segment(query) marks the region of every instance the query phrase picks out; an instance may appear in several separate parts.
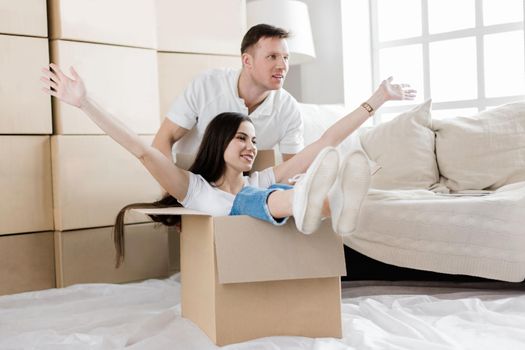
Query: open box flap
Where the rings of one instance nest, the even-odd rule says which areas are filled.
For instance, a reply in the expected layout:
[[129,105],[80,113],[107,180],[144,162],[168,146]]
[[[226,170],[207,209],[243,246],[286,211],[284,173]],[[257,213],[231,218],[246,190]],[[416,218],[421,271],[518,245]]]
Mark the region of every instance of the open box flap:
[[[325,221],[317,232],[308,236],[297,231],[292,218],[283,226],[275,226],[266,222],[246,216],[226,216],[213,218],[218,275],[220,283],[237,283],[282,280],[312,278],[332,277],[346,275],[346,271],[342,238],[333,233],[329,220]],[[157,209],[131,209],[144,214],[210,216],[205,213],[180,207]]]
[[214,217],[215,244],[219,283],[236,283],[268,281],[313,278],[332,277],[346,275],[346,271],[342,238],[333,233],[329,220],[325,222],[315,234],[307,235],[298,232],[292,219],[285,226],[275,226],[269,223],[245,216]]
[[210,215],[200,211],[188,209],[183,207],[170,207],[168,208],[135,208],[130,210],[132,211],[140,213],[147,215],[189,215],[206,216],[210,216]]

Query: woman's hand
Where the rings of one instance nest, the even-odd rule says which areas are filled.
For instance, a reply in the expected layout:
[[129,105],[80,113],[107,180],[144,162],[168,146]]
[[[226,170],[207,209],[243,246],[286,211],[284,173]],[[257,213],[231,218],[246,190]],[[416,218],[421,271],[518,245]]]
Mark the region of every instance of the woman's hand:
[[411,88],[410,84],[392,84],[393,77],[389,77],[389,78],[385,80],[380,84],[379,88],[382,92],[386,100],[414,100],[416,96],[417,92],[416,90]]
[[65,75],[55,63],[50,63],[49,68],[42,68],[43,75],[40,80],[46,85],[41,89],[48,94],[57,98],[61,101],[80,108],[86,100],[87,96],[85,87],[82,80],[73,67],[69,68],[73,79]]

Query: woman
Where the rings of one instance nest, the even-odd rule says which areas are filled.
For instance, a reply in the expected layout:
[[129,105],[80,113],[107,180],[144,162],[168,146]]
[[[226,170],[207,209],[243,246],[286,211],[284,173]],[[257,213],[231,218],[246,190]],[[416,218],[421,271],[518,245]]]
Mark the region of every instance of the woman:
[[[106,133],[139,159],[164,189],[184,206],[214,215],[249,215],[277,224],[282,224],[293,214],[298,230],[306,234],[314,232],[319,226],[323,216],[331,215],[334,231],[343,235],[354,231],[361,202],[368,191],[370,171],[366,157],[362,152],[352,152],[339,164],[339,155],[334,147],[338,145],[364,122],[387,100],[413,99],[416,92],[406,84],[396,85],[391,83],[392,78],[386,79],[367,101],[329,128],[319,139],[285,162],[249,176],[244,176],[245,172],[250,171],[257,153],[255,131],[250,119],[246,116],[235,113],[222,113],[209,124],[195,162],[189,171],[178,168],[159,151],[143,141],[121,122],[101,109],[88,97],[82,79],[71,66],[71,78],[65,75],[56,64],[50,64],[51,69],[43,68],[44,76],[40,79],[45,85],[43,91],[65,103],[78,107]],[[279,184],[295,178],[295,187]]]

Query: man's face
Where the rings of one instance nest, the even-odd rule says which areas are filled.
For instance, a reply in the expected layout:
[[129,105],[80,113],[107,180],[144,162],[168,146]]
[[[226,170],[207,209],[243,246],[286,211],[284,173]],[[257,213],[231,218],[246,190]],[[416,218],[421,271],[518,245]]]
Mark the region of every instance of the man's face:
[[248,51],[243,58],[245,63],[245,67],[249,73],[254,83],[266,90],[276,90],[282,88],[287,71],[289,66],[288,61],[289,53],[287,43],[285,39],[274,37],[263,37],[252,47]]

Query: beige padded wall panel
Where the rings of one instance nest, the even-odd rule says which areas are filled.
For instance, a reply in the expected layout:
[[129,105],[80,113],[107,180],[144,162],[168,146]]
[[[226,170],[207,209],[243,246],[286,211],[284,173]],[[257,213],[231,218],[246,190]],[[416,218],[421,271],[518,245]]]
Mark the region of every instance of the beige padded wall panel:
[[157,37],[159,51],[225,54],[231,54],[236,55],[240,54],[240,46],[242,38],[246,30],[246,21],[245,0],[195,0],[191,1],[183,0],[157,0],[157,14],[158,30]]
[[41,68],[47,66],[49,59],[47,39],[5,35],[0,35],[0,103],[1,109],[0,116],[0,134],[52,134],[51,101],[50,97],[41,91],[42,84],[39,80]]
[[[70,66],[74,66],[83,79],[92,98],[107,111],[123,121],[126,125],[139,134],[152,134],[157,132],[159,126],[157,53],[153,50],[55,40],[51,42],[52,50],[52,58],[67,74]],[[55,119],[55,134],[102,134],[101,130],[78,109],[63,103],[59,103],[55,100],[53,106],[53,115]]]
[[[66,135],[64,136],[52,136],[52,147],[53,191],[55,226],[55,230],[65,230],[98,227],[113,225],[118,211],[125,205],[136,202],[151,202],[157,200],[161,197],[161,188],[139,161],[118,144],[105,135],[76,136]],[[142,222],[147,221],[146,217],[139,214],[128,213],[129,222]],[[152,136],[141,136],[146,142],[151,143]]]
[[46,0],[0,0],[0,33],[47,37],[47,19]]
[[115,253],[111,227],[95,229],[55,232],[55,237],[57,244],[57,280],[60,287],[66,286],[77,283],[117,283],[135,281],[150,278],[165,278],[168,274],[168,244],[167,227],[153,224],[126,225],[125,237],[126,245],[125,244],[126,254],[124,264],[119,268],[115,269]]
[[38,233],[0,236],[0,295],[52,288],[55,288],[55,273],[53,232],[42,232]]
[[205,55],[199,54],[165,53],[159,52],[158,57],[159,83],[160,105],[161,120],[165,116],[171,104],[178,95],[182,93],[187,84],[198,74],[208,69],[224,67],[237,68],[241,68],[241,62],[240,55],[236,56]]
[[50,147],[49,136],[6,136],[0,136],[0,158],[2,162],[0,169],[0,235],[5,234],[53,230],[52,190]]
[[156,48],[156,23],[155,2],[151,0],[58,0],[49,0],[50,6],[51,39],[64,39],[139,47]]

